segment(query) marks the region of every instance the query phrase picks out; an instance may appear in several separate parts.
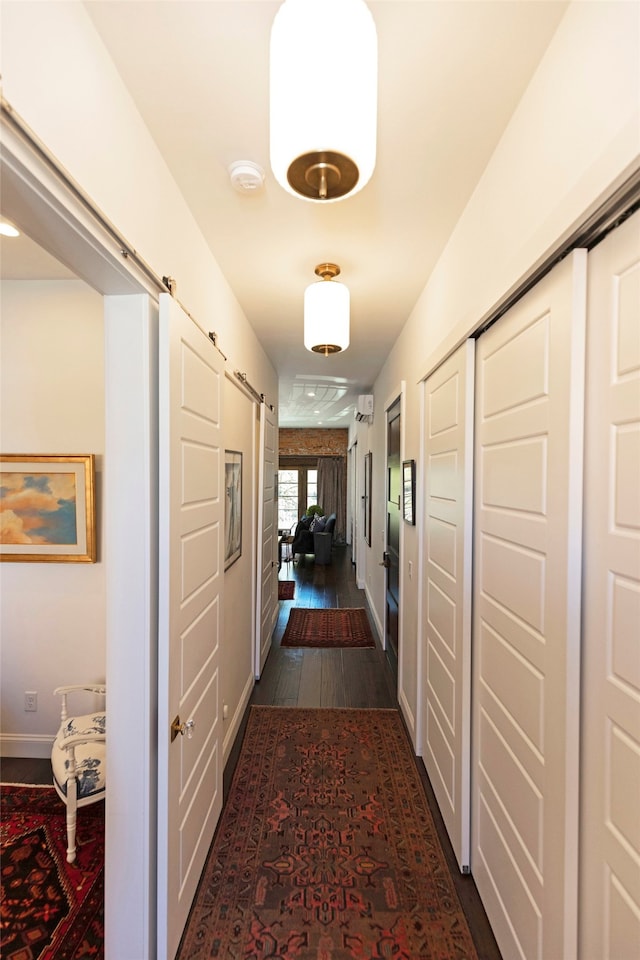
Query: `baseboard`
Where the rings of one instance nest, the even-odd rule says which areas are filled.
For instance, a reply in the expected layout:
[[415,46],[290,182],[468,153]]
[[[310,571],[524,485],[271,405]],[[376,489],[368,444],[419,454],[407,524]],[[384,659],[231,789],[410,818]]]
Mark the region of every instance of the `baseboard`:
[[384,627],[378,618],[374,603],[368,587],[365,584],[364,589],[368,604],[370,613],[375,625],[379,639],[384,650]]
[[228,758],[236,739],[240,726],[245,714],[255,684],[256,683],[252,673],[248,678],[235,711],[232,717],[224,722],[226,728],[224,732],[223,751],[223,764],[226,765]]
[[417,745],[416,740],[416,730],[415,715],[411,708],[406,696],[403,690],[400,690],[398,700],[401,712],[405,722],[410,738],[414,752],[415,754]]
[[16,758],[38,758],[45,759],[50,757],[54,736],[34,735],[2,734],[0,738],[0,756]]

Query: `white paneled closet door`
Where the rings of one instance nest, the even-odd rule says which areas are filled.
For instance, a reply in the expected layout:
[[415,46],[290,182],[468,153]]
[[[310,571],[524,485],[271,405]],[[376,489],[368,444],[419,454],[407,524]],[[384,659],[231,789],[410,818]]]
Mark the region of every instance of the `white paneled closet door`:
[[473,471],[474,341],[470,339],[427,378],[424,396],[425,513],[424,594],[425,598],[422,717],[422,755],[461,870],[469,867],[470,779],[471,590]]
[[477,341],[474,566],[472,806],[472,871],[504,960],[574,960],[577,949],[577,892],[580,597],[586,252],[572,253]]
[[174,958],[189,913],[223,803],[223,735],[220,672],[223,615],[224,487],[224,448],[222,442],[224,360],[211,341],[169,294],[160,294],[159,377],[159,525],[158,684],[158,846],[157,850],[158,902],[158,960]]
[[584,648],[580,942],[580,960],[636,960],[640,955],[640,212],[636,214],[598,245],[589,256],[587,355]]

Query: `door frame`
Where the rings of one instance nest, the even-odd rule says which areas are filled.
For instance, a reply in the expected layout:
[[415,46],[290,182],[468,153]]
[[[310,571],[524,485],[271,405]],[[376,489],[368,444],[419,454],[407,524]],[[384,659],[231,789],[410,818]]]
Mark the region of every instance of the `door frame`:
[[[156,840],[155,751],[157,695],[157,666],[154,653],[157,630],[157,408],[157,300],[165,285],[134,255],[123,255],[122,239],[64,172],[55,157],[22,126],[17,115],[2,102],[0,115],[2,143],[0,166],[3,188],[3,213],[21,225],[31,238],[53,256],[63,261],[76,275],[105,298],[105,453],[102,509],[105,517],[106,605],[106,679],[109,701],[119,705],[110,715],[107,773],[110,789],[106,804],[105,901],[110,905],[105,914],[106,960],[121,960],[154,955],[156,940]],[[135,730],[136,750],[129,748]],[[136,505],[128,514],[125,505]]]
[[[383,561],[384,579],[384,614],[383,621],[384,625],[383,648],[389,654],[387,639],[391,637],[391,632],[389,628],[389,605],[388,601],[389,587],[389,574],[390,566],[386,562],[389,555],[390,542],[389,537],[389,503],[391,503],[390,476],[390,466],[389,462],[390,454],[389,431],[392,422],[399,418],[398,443],[398,467],[401,472],[402,454],[402,433],[403,425],[401,397],[399,395],[385,411],[385,453],[384,500],[385,504],[384,515],[385,521],[384,528],[385,532]],[[398,619],[396,643],[396,650],[391,652],[399,661],[400,637],[400,616],[401,596],[400,587],[401,551],[400,538],[402,534],[402,522],[401,501],[398,505],[398,582],[397,615]]]
[[[398,646],[397,669],[397,697],[411,736],[412,742],[415,743],[417,724],[415,712],[411,708],[411,699],[407,698],[404,688],[404,664],[402,639],[404,627],[404,619],[403,598],[405,591],[403,558],[404,554],[404,524],[400,516],[398,588]],[[400,464],[406,456],[406,381],[401,380],[398,387],[389,394],[384,405],[384,467],[385,473],[383,486],[385,510],[384,539],[384,551],[388,550],[386,517],[387,479],[386,474],[388,458],[388,439],[387,428],[389,412],[396,402],[400,402]],[[385,647],[387,631],[386,584],[386,570],[383,577],[383,605],[382,632],[383,648]]]
[[358,442],[356,437],[350,444],[348,450],[348,462],[349,496],[347,502],[347,529],[346,533],[347,541],[351,547],[351,564],[357,567],[357,560],[358,552],[357,548],[359,532],[359,514],[357,493],[359,488],[358,453]]

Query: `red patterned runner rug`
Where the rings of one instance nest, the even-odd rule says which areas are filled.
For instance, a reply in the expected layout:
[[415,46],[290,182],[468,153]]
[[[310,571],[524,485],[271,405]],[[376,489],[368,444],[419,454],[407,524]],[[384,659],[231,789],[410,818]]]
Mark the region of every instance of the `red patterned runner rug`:
[[290,612],[288,623],[281,641],[281,647],[295,646],[327,648],[334,647],[376,647],[366,610],[362,608],[309,608],[293,607]]
[[278,600],[290,600],[294,599],[295,587],[295,581],[287,580],[285,581],[278,581]]
[[78,811],[77,858],[73,865],[66,862],[66,818],[64,805],[51,787],[1,785],[0,790],[0,847],[1,851],[0,956],[28,960],[98,960],[104,956],[104,803],[100,802]]
[[479,960],[436,833],[404,726],[396,710],[253,707],[231,788],[176,960],[267,958],[315,960]]

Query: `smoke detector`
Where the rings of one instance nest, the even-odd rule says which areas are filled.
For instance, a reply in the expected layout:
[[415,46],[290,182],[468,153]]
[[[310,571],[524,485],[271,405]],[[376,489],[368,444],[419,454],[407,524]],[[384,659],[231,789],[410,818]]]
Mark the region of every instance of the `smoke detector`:
[[255,193],[261,190],[264,183],[264,173],[261,167],[252,161],[236,161],[230,165],[229,170],[230,181],[233,187],[238,193],[245,194]]

